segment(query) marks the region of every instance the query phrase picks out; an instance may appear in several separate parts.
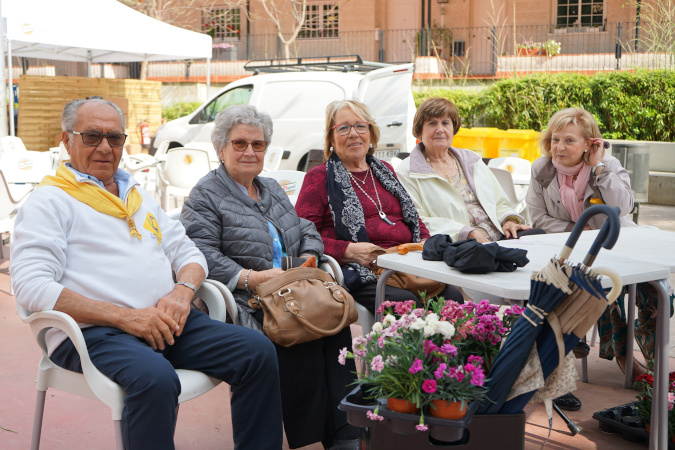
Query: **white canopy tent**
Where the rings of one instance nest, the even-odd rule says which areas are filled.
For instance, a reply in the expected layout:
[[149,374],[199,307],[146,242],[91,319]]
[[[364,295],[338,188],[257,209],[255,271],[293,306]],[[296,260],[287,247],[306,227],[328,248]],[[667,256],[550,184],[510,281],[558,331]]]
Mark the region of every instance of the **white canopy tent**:
[[[6,50],[8,59],[13,56],[94,63],[151,61],[206,58],[208,64],[212,55],[212,40],[210,36],[179,28],[149,17],[115,0],[0,0],[1,13],[4,20],[0,27],[7,44]],[[0,98],[4,98],[6,90],[5,77],[1,76],[2,82]],[[0,73],[4,73],[4,64],[0,64]],[[210,81],[210,73],[207,72],[207,87]]]

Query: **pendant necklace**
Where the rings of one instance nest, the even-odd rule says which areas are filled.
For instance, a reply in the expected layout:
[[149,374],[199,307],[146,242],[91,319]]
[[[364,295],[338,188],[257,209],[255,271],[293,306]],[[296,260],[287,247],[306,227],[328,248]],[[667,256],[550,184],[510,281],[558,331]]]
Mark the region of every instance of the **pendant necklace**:
[[348,171],[350,175],[350,177],[357,181],[358,181],[364,185],[365,185],[367,180],[370,173],[370,168],[369,168],[366,173],[366,175],[363,180],[363,181],[355,177],[352,173]]
[[[447,171],[444,170],[439,167],[439,171],[442,171],[446,177],[448,181],[452,184],[452,181],[450,176]],[[425,159],[430,166],[433,170],[433,164],[430,158],[428,156]],[[451,157],[453,163],[456,170],[459,171],[457,164],[457,161],[453,158]]]
[[[377,189],[375,184],[374,177],[371,177],[376,196],[377,200],[377,204],[373,199],[359,184],[355,184],[371,202],[375,205],[378,212],[379,217],[385,222],[390,225],[396,225],[392,222],[391,222],[383,211],[383,210]],[[352,174],[348,171],[350,177],[358,181]],[[363,183],[365,185],[365,178]],[[368,172],[370,174],[370,168]]]

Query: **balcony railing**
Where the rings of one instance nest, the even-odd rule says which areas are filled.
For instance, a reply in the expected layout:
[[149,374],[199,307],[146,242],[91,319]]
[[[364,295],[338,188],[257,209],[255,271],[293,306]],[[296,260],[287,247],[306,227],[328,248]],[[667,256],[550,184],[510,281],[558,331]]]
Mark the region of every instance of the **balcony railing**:
[[[338,38],[297,39],[288,49],[290,57],[327,56],[357,54],[367,61],[392,62],[415,62],[418,76],[429,78],[468,77],[504,77],[519,73],[546,72],[589,72],[637,69],[675,69],[675,41],[671,32],[660,32],[659,26],[630,23],[608,23],[599,28],[589,27],[557,28],[547,25],[534,26],[464,27],[400,30],[374,30],[347,32],[341,31]],[[242,67],[247,60],[284,58],[285,49],[276,35],[244,35],[239,39],[215,41],[210,69],[213,82],[226,82],[249,75]],[[205,81],[207,70],[205,60],[149,63],[148,78],[168,82]],[[22,73],[53,75],[86,76],[86,64],[15,58],[12,72],[16,76]],[[138,78],[140,72],[139,63],[92,65],[91,76]],[[554,56],[538,51],[523,52],[518,49],[530,43],[542,43],[553,41],[560,43],[560,53]]]

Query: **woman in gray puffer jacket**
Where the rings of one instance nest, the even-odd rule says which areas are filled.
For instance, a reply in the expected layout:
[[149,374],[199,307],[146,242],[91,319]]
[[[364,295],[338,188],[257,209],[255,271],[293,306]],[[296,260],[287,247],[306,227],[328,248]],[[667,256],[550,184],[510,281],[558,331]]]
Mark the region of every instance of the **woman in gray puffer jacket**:
[[[262,172],[265,152],[272,135],[272,121],[268,115],[249,105],[230,106],[216,117],[212,140],[222,162],[220,166],[206,175],[192,190],[183,207],[181,219],[187,233],[204,255],[209,267],[209,277],[225,284],[235,296],[241,325],[262,331],[263,312],[249,307],[247,302],[256,286],[283,273],[281,262],[285,257],[320,257],[323,250],[322,240],[313,223],[298,217],[285,192],[274,179],[257,176]],[[321,441],[326,449],[359,449],[359,430],[347,423],[346,414],[337,408],[340,401],[348,392],[348,387],[355,379],[355,366],[352,359],[344,366],[337,363],[340,349],[351,345],[351,329],[347,327],[337,334],[286,348],[275,344],[279,365],[284,426],[290,448],[297,448]]]

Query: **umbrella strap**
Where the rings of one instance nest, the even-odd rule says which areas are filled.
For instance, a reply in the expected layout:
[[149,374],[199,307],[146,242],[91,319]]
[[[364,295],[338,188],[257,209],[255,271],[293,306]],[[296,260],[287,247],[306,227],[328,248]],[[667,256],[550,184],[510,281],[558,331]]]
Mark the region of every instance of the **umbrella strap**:
[[547,319],[554,333],[559,353],[559,363],[558,367],[562,367],[564,362],[565,356],[565,344],[563,338],[562,331],[562,327],[559,319],[556,313],[553,311],[549,313]]
[[[532,304],[528,304],[525,310],[522,315],[526,320],[530,322],[532,326],[537,327],[540,325],[547,314],[544,310]],[[532,313],[535,316],[539,318],[538,322],[537,320],[529,317],[528,311]]]

